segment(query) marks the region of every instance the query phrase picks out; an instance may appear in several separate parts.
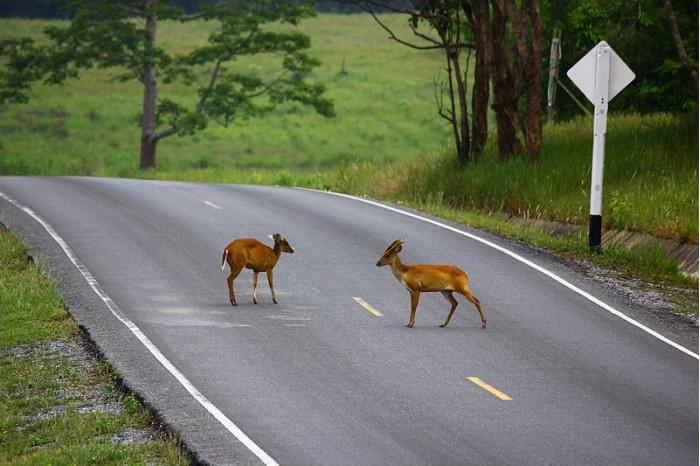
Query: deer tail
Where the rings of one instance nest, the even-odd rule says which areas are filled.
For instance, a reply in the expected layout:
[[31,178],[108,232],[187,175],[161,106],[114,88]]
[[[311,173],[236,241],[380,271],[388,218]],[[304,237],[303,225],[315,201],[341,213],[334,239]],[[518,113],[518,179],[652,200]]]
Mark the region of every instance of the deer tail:
[[228,254],[228,249],[224,249],[222,260],[221,270],[224,270],[225,267]]

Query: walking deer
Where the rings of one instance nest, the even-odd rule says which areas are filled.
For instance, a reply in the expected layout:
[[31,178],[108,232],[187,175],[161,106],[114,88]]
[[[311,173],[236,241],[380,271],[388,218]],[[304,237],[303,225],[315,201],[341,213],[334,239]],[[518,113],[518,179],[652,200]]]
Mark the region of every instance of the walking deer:
[[451,265],[422,264],[408,265],[402,263],[398,255],[401,250],[405,240],[395,240],[386,250],[377,263],[377,267],[389,265],[395,277],[409,290],[411,297],[411,313],[407,327],[413,327],[415,323],[416,310],[421,292],[435,292],[440,291],[445,298],[450,302],[451,308],[444,322],[440,327],[447,326],[458,304],[452,292],[461,294],[477,307],[482,323],[482,329],[486,329],[486,320],[478,299],[468,289],[468,275],[458,267]]
[[230,265],[231,271],[227,278],[230,303],[237,306],[233,283],[244,267],[253,270],[253,303],[257,304],[256,292],[259,272],[266,272],[273,302],[277,304],[273,284],[273,269],[277,263],[282,252],[293,253],[294,251],[285,238],[277,233],[272,236],[274,243],[273,249],[253,238],[244,238],[235,240],[225,247],[223,252],[221,269],[224,270],[226,263]]

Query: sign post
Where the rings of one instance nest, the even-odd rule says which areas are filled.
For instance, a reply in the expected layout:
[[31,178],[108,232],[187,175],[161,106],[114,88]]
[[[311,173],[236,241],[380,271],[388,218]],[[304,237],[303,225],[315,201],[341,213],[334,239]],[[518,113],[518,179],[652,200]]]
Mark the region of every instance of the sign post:
[[557,85],[559,73],[559,65],[561,57],[561,49],[560,45],[561,37],[561,29],[555,29],[550,48],[549,77],[547,91],[547,122],[552,124],[554,112],[554,107],[556,96]]
[[589,247],[593,249],[600,249],[602,232],[602,205],[603,175],[605,148],[605,138],[607,126],[608,102],[613,98],[625,87],[634,80],[635,75],[606,42],[601,41],[567,72],[567,75],[594,105],[593,145],[591,179],[589,230]]

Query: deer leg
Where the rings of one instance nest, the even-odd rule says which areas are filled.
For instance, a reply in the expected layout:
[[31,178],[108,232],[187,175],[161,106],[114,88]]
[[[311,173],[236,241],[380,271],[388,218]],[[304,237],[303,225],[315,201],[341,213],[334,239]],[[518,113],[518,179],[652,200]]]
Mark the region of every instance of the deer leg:
[[243,267],[241,265],[240,267],[236,266],[231,266],[231,272],[228,276],[227,279],[229,294],[229,298],[232,305],[238,305],[235,298],[234,285],[234,281],[241,271]]
[[458,304],[457,300],[454,297],[452,291],[442,291],[441,294],[451,303],[451,307],[449,312],[443,324],[440,325],[440,327],[446,327],[451,319],[453,315]]
[[273,303],[277,304],[273,284],[273,274],[272,269],[271,269],[267,271],[267,278],[271,293],[272,297]]
[[462,295],[472,303],[474,304],[478,311],[481,319],[482,325],[482,329],[486,329],[486,319],[484,314],[481,308],[479,299],[475,296],[467,289],[462,289],[464,290],[459,291]]
[[411,328],[414,326],[417,306],[419,301],[420,291],[416,290],[410,290],[411,296],[411,313],[409,321],[407,327]]
[[258,273],[259,272],[255,271],[253,273],[253,303],[256,304],[257,304],[256,294],[258,279]]

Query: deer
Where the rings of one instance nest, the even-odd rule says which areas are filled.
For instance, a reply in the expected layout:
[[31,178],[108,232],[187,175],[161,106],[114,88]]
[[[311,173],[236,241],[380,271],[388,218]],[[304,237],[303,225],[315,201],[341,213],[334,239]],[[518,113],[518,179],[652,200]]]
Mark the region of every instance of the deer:
[[453,295],[453,292],[457,292],[474,304],[481,317],[482,329],[486,329],[486,320],[478,298],[471,293],[468,287],[469,277],[463,270],[453,265],[423,264],[406,265],[399,259],[399,254],[405,241],[401,239],[393,241],[385,251],[376,264],[377,267],[389,265],[396,279],[407,288],[411,296],[411,312],[407,327],[411,328],[415,325],[416,312],[421,292],[440,292],[450,302],[451,307],[444,322],[439,327],[446,327],[458,306],[458,302]]
[[254,238],[247,238],[235,239],[223,249],[221,268],[222,272],[228,262],[231,271],[227,278],[230,305],[237,306],[233,283],[244,267],[253,270],[253,303],[257,304],[256,292],[259,272],[266,272],[273,303],[277,304],[273,283],[273,269],[279,260],[282,252],[294,253],[293,249],[285,238],[277,232],[269,238],[274,239],[274,246],[271,248]]

